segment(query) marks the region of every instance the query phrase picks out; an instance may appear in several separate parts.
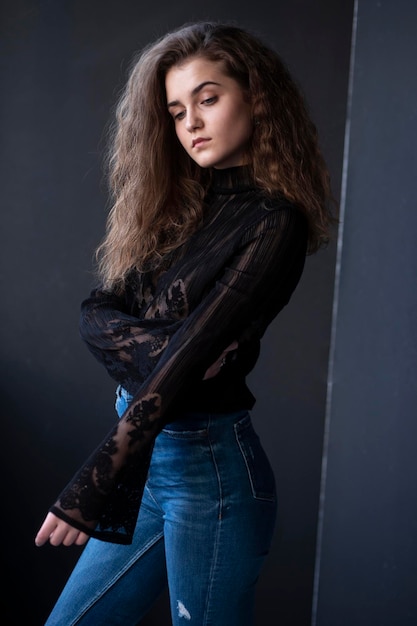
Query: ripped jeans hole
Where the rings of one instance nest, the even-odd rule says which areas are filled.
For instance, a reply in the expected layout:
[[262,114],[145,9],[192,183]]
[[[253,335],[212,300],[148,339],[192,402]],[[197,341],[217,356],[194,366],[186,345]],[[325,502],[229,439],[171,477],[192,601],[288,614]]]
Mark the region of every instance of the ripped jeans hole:
[[181,601],[177,601],[177,603],[178,615],[181,619],[182,617],[188,620],[191,620],[191,616],[189,612]]

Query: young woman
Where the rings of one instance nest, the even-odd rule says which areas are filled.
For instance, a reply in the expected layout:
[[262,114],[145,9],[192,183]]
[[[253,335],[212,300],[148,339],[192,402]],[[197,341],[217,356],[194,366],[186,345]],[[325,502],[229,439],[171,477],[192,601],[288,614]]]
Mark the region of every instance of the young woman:
[[113,200],[105,238],[98,250],[100,284],[82,304],[80,330],[86,345],[118,384],[116,406],[120,419],[52,506],[36,538],[36,545],[83,544],[91,537],[46,625],[136,625],[168,583],[173,625],[190,621],[199,626],[252,626],[255,585],[273,535],[276,510],[275,485],[271,467],[251,423],[250,411],[255,400],[244,379],[257,362],[261,337],[278,312],[287,304],[302,274],[306,254],[317,251],[329,237],[331,195],[328,172],[318,146],[316,132],[299,91],[278,55],[250,33],[229,24],[195,23],[176,29],[146,48],[134,63],[118,109],[109,158],[109,177]]

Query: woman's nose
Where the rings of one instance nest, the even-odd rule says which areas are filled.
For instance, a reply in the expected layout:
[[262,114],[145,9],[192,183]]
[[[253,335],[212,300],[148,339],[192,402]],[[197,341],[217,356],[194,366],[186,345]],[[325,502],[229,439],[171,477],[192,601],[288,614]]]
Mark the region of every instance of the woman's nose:
[[193,132],[196,128],[201,128],[202,124],[201,118],[193,111],[191,111],[187,113],[186,120],[186,128],[189,132]]

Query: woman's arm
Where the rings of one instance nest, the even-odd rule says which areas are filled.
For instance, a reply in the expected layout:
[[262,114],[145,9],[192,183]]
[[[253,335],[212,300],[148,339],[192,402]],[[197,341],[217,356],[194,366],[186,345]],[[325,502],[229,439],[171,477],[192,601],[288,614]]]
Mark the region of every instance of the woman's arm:
[[248,229],[238,251],[212,289],[200,304],[176,330],[151,373],[141,386],[128,409],[112,430],[61,494],[51,512],[68,524],[87,534],[106,540],[129,544],[132,537],[155,438],[169,418],[169,412],[178,397],[187,392],[187,388],[203,378],[205,373],[225,345],[229,344],[260,315],[269,322],[287,302],[301,275],[305,258],[307,231],[305,220],[299,212],[289,209],[268,211],[260,222]]

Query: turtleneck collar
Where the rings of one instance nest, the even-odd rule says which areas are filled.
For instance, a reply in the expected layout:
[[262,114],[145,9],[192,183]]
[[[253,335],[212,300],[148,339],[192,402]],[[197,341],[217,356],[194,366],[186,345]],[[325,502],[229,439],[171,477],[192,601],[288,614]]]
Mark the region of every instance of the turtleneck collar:
[[251,189],[256,189],[256,186],[251,176],[250,170],[250,166],[245,165],[222,169],[212,169],[212,174],[211,189],[216,193],[228,194],[237,193],[250,190]]

